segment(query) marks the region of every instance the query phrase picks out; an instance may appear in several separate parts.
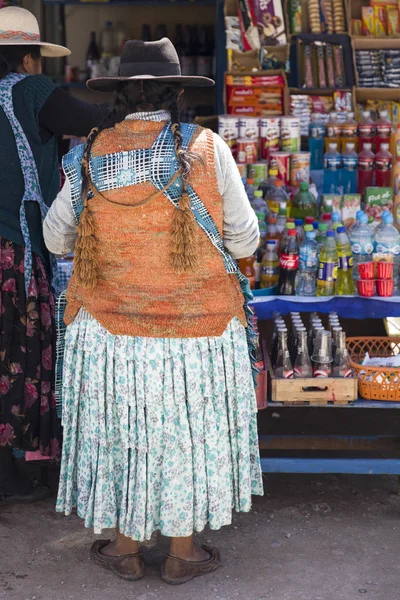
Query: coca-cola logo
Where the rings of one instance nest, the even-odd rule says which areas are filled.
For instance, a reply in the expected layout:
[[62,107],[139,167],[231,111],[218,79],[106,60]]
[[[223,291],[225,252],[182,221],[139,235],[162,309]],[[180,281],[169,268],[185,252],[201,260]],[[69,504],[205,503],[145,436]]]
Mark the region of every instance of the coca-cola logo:
[[292,255],[285,254],[281,254],[280,259],[280,267],[283,269],[290,270],[294,270],[298,268],[299,262],[299,258],[298,254]]

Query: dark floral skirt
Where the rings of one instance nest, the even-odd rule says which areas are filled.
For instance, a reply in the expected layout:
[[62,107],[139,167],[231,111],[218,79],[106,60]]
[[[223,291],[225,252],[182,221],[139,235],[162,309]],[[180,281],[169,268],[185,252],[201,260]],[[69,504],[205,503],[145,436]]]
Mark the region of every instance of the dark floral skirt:
[[55,335],[54,298],[46,270],[41,258],[33,253],[33,265],[28,300],[26,298],[24,280],[24,248],[0,237],[0,284],[1,288],[0,301],[0,447],[13,447],[25,450],[40,450],[43,455],[54,457],[59,456],[60,423],[57,416],[54,389]]

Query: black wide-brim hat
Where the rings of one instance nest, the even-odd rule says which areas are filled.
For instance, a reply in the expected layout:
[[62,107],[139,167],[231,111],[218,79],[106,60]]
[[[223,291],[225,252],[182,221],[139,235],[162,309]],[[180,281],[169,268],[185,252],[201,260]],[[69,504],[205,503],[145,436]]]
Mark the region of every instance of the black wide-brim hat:
[[102,92],[114,92],[121,82],[140,80],[155,80],[167,83],[179,83],[184,87],[208,87],[213,86],[215,82],[210,78],[199,76],[181,76],[181,69],[178,55],[174,46],[168,38],[152,42],[146,42],[139,40],[133,40],[127,41],[122,50],[119,77],[105,77],[90,79],[87,83],[87,87],[92,90]]

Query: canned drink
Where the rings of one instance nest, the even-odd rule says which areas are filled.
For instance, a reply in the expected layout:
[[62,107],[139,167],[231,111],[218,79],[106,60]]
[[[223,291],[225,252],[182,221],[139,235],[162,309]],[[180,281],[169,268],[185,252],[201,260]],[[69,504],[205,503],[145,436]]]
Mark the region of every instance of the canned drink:
[[280,134],[280,118],[262,118],[260,121],[260,147],[261,145],[260,154],[260,158],[263,160],[267,160],[269,156],[271,150],[275,149],[279,150]]
[[239,171],[240,175],[242,179],[246,179],[248,178],[247,173],[247,164],[237,164],[237,167]]
[[249,164],[247,168],[247,174],[249,178],[252,178],[258,182],[265,182],[268,178],[268,164],[265,162],[259,162],[257,163]]
[[299,187],[300,182],[309,182],[310,176],[310,160],[311,156],[310,152],[296,152],[291,155],[290,164],[290,182],[292,186]]
[[295,117],[281,117],[281,147],[283,151],[290,152],[299,152],[301,149],[301,139],[300,120]]
[[280,151],[276,152],[271,150],[270,157],[270,167],[278,169],[278,178],[282,180],[286,186],[290,184],[290,153]]
[[227,115],[220,115],[218,119],[218,132],[219,134],[229,146],[235,159],[237,156],[237,141],[239,138],[239,118],[235,116]]
[[250,139],[238,139],[238,151],[237,162],[241,164],[247,164],[256,163],[258,156],[258,139],[254,140]]
[[259,140],[259,117],[247,117],[241,116],[239,119],[239,138],[244,139]]

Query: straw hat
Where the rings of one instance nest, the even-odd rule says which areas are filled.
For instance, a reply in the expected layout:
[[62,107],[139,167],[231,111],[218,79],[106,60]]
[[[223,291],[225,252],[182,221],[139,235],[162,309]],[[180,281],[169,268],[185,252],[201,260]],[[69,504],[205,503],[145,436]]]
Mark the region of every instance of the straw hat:
[[119,73],[119,77],[106,77],[90,79],[87,83],[88,88],[97,91],[108,92],[115,91],[119,83],[137,80],[155,80],[167,83],[180,83],[184,87],[208,87],[214,85],[214,81],[210,78],[199,76],[182,76],[179,59],[175,47],[167,37],[153,42],[146,42],[139,40],[133,40],[127,41],[122,50]]
[[11,6],[0,9],[0,45],[17,46],[25,45],[32,46],[40,46],[42,56],[47,57],[61,57],[70,55],[71,51],[62,46],[41,41],[38,22],[34,15],[25,9]]

